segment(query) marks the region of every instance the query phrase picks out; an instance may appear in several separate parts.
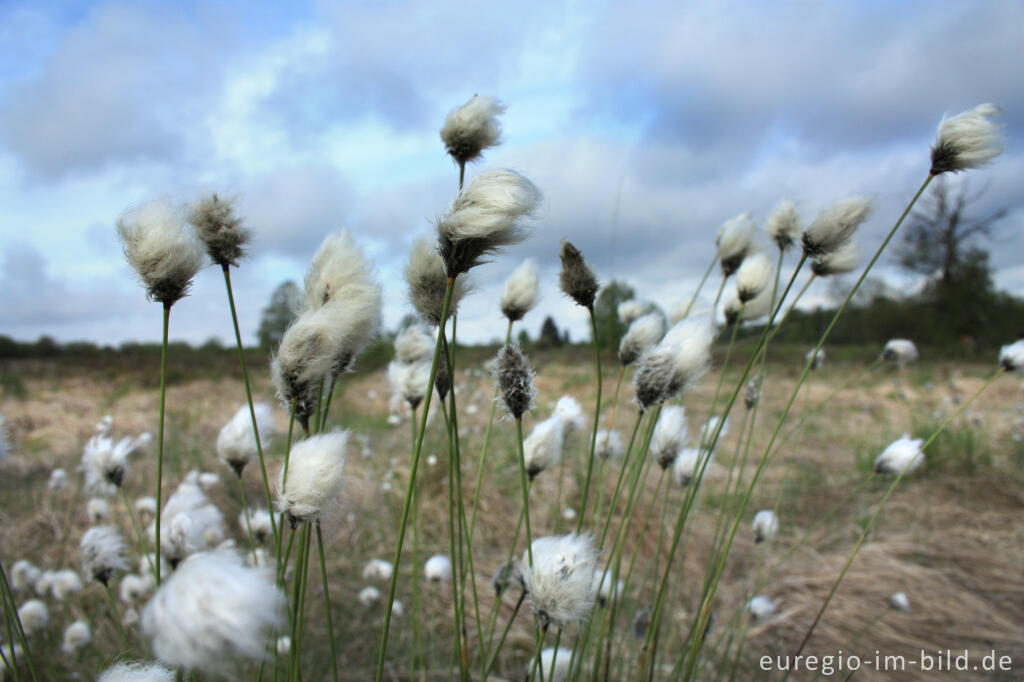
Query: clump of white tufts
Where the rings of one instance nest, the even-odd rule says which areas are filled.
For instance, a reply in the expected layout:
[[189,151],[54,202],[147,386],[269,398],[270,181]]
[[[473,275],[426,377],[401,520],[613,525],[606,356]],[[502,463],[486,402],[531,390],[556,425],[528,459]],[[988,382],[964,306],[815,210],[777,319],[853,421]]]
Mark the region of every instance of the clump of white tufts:
[[364,256],[349,232],[344,230],[327,235],[313,258],[310,268],[305,277],[305,295],[307,308],[311,310],[317,309],[332,301],[341,301],[353,295],[360,296],[366,286],[375,286],[373,266]]
[[981,104],[973,109],[951,117],[944,117],[938,128],[936,140],[931,150],[932,165],[929,173],[933,176],[946,172],[956,172],[984,166],[1000,154],[1002,150],[1001,127],[991,119],[1003,111],[995,104]]
[[125,212],[117,219],[117,231],[123,243],[125,256],[130,264],[136,271],[150,299],[162,303],[168,307],[186,295],[194,277],[203,263],[203,248],[191,230],[186,229],[185,222],[181,213],[165,201],[155,201]]
[[813,259],[835,251],[849,241],[859,226],[872,214],[872,202],[864,197],[853,197],[838,202],[821,212],[804,231],[802,237],[803,249],[806,256]]
[[479,158],[484,150],[499,144],[501,135],[501,124],[497,117],[504,113],[507,107],[498,99],[488,96],[475,95],[464,104],[449,112],[440,131],[440,136],[447,152],[460,167]]
[[189,219],[212,261],[222,267],[233,265],[237,266],[238,262],[245,254],[245,247],[251,236],[251,231],[243,226],[241,220],[233,214],[233,199],[222,199],[216,193],[199,200],[192,206]]
[[1002,368],[1007,371],[1020,371],[1024,366],[1024,339],[1021,339],[1011,344],[1002,346],[999,355],[999,363]]
[[424,575],[428,582],[438,583],[450,581],[452,573],[452,566],[451,561],[448,556],[439,554],[429,557],[424,565]]
[[672,465],[678,454],[685,444],[687,439],[687,423],[684,407],[672,405],[663,409],[653,432],[649,449],[651,454],[656,460],[663,471]]
[[520,321],[536,304],[539,297],[539,271],[536,261],[531,258],[525,260],[510,276],[506,281],[501,298],[501,311],[510,322]]
[[175,674],[172,669],[156,663],[135,663],[122,661],[104,671],[97,679],[97,682],[173,682]]
[[757,595],[750,600],[747,605],[747,609],[755,621],[763,621],[769,618],[774,614],[776,607],[774,602],[769,597],[762,595]]
[[124,541],[119,532],[111,526],[95,526],[84,533],[80,542],[80,550],[82,557],[82,564],[84,572],[106,586],[115,570],[124,570],[128,568],[128,564],[123,554],[125,547]]
[[359,591],[357,597],[358,601],[364,606],[369,607],[376,603],[380,600],[381,596],[380,590],[373,586],[368,586]]
[[534,386],[534,372],[529,363],[528,359],[521,351],[517,345],[505,345],[499,351],[494,366],[494,373],[499,391],[499,396],[510,416],[519,421],[532,406],[536,390]]
[[597,594],[597,586],[594,579],[597,555],[591,537],[587,535],[570,534],[566,536],[537,538],[532,545],[533,565],[529,566],[527,554],[521,561],[522,578],[530,605],[540,626],[545,629],[552,624],[561,627],[577,624],[585,620],[593,607]]
[[567,395],[563,395],[557,402],[552,414],[552,416],[556,416],[561,419],[565,435],[577,431],[583,430],[586,425],[586,418],[583,413],[580,403],[574,397]]
[[281,626],[285,597],[275,586],[271,570],[248,568],[234,551],[219,550],[195,554],[183,562],[160,587],[142,613],[142,630],[152,642],[153,650],[159,660],[176,667],[213,673],[225,673],[233,658],[262,659],[268,634]]
[[890,596],[889,601],[890,608],[903,612],[910,612],[911,609],[909,599],[905,592],[899,592]]
[[98,524],[107,520],[109,516],[109,503],[105,498],[95,497],[88,500],[86,507],[87,515],[92,524]]
[[911,340],[905,339],[891,339],[885,345],[882,352],[882,357],[886,360],[894,362],[901,368],[914,361],[918,358],[918,351],[916,346]]
[[860,263],[860,250],[855,240],[850,239],[838,245],[833,251],[817,255],[811,262],[812,272],[816,275],[822,277],[848,273],[856,269]]
[[573,650],[567,648],[559,647],[556,654],[555,648],[546,648],[540,654],[540,659],[539,666],[542,671],[543,680],[550,682],[565,682],[570,671],[570,666],[572,659]]
[[602,459],[608,459],[620,457],[624,454],[625,450],[624,444],[619,431],[603,429],[598,431],[596,436],[595,455]]
[[911,439],[907,433],[904,436],[890,444],[875,460],[874,469],[876,473],[893,474],[909,473],[920,467],[925,457],[921,448],[924,439]]
[[523,442],[524,461],[527,475],[532,482],[540,473],[557,465],[561,459],[565,435],[565,431],[562,419],[556,415],[546,420],[537,423],[531,433]]
[[473,178],[453,202],[447,214],[439,220],[437,226],[440,253],[447,277],[455,277],[482,263],[485,257],[505,247],[520,243],[528,234],[521,220],[534,214],[540,202],[541,194],[531,181],[512,170],[498,169],[483,172]]
[[[630,366],[663,338],[666,332],[665,319],[659,312],[650,312],[633,319],[621,340],[618,352],[618,358],[623,366]],[[620,317],[622,316],[620,304]]]
[[399,362],[406,364],[412,364],[420,362],[432,362],[436,341],[430,331],[420,324],[410,324],[402,329],[396,336],[394,341],[395,357]]
[[121,580],[119,587],[119,595],[121,600],[127,604],[133,604],[138,602],[151,592],[155,586],[155,581],[152,574],[150,573],[145,575],[127,574]]
[[15,562],[10,569],[10,579],[11,585],[14,590],[21,591],[31,590],[42,575],[41,570],[29,561],[23,559]]
[[765,230],[776,245],[781,251],[785,251],[792,247],[800,233],[800,227],[795,205],[791,199],[783,199],[776,206],[766,221]]
[[735,273],[750,251],[753,246],[753,239],[756,227],[749,212],[745,212],[723,223],[718,230],[715,241],[718,259],[724,276],[728,277]]
[[77,620],[70,624],[64,631],[61,651],[66,655],[71,655],[91,641],[91,631],[89,625],[85,621]]
[[653,302],[633,299],[619,303],[617,310],[617,314],[621,322],[628,327],[635,321],[642,317],[657,311],[657,308]]
[[17,615],[26,636],[31,635],[42,630],[48,625],[49,619],[49,611],[45,604],[40,600],[34,599],[26,602],[18,609]]
[[755,543],[760,543],[764,541],[771,541],[776,536],[779,526],[779,519],[773,510],[759,510],[755,515],[752,522],[752,528],[754,532]]
[[736,273],[736,283],[738,299],[743,303],[750,301],[767,289],[773,274],[773,265],[770,259],[763,253],[758,253],[745,258]]
[[[447,283],[447,277],[444,261],[439,254],[436,242],[425,239],[418,239],[412,243],[409,262],[405,270],[405,277],[409,287],[409,298],[414,308],[423,320],[433,326],[440,326]],[[449,317],[457,314],[459,303],[468,291],[468,285],[464,278],[457,278],[454,284],[449,310]]]
[[293,525],[303,521],[310,521],[319,518],[328,507],[338,502],[343,481],[343,471],[349,434],[348,430],[313,436],[292,446],[286,481],[283,466],[278,479],[277,494],[277,510],[284,513]]
[[369,580],[374,579],[384,581],[390,580],[393,572],[393,566],[391,562],[378,558],[374,558],[367,562],[363,569],[362,576],[364,580]]
[[[232,468],[236,475],[241,476],[244,468],[249,461],[258,455],[258,449],[252,423],[252,415],[247,405],[242,405],[219,432],[216,444],[217,453],[220,459]],[[277,434],[271,406],[264,403],[257,403],[252,406],[262,445],[267,443]]]
[[49,490],[58,491],[66,489],[67,485],[67,472],[62,468],[56,468],[52,470],[48,480],[47,486]]

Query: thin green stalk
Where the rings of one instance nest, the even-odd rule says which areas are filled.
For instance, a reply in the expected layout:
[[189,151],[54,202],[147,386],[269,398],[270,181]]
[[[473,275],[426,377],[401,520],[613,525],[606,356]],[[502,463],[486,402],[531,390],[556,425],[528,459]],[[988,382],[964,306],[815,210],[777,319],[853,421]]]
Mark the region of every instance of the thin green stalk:
[[[456,465],[452,432],[453,425],[445,406],[442,401],[441,406],[444,412],[448,435],[448,521],[450,552],[450,558],[453,566],[457,572],[459,559],[458,550],[458,542],[456,534],[456,509],[454,488],[456,479],[454,469]],[[458,575],[452,577],[453,596],[452,603],[455,629],[454,642],[454,662],[458,663],[460,674],[460,679],[464,680],[468,679],[468,672],[465,665],[462,646],[461,627],[462,619],[461,606],[458,596]],[[453,670],[449,670],[450,677]]]
[[339,678],[337,666],[337,653],[333,626],[331,602],[329,592],[328,581],[328,577],[326,568],[324,546],[319,518],[315,523],[316,538],[321,572],[322,585],[325,603],[325,609],[331,657],[331,667],[334,681],[338,682]]
[[[419,530],[418,519],[419,499],[417,482],[413,488],[412,515],[413,537],[413,562],[411,579],[413,584],[413,634],[414,642],[412,668],[414,672],[423,666],[422,649],[422,627],[421,602],[418,575],[419,567]],[[410,421],[411,431],[411,438],[410,442],[411,454],[415,451],[416,435],[416,424],[417,408],[413,407]]]
[[[604,476],[605,458],[602,457],[598,464],[597,481],[596,485],[597,495],[595,502],[595,515],[599,518],[601,518],[604,500]],[[607,430],[609,434],[614,428],[616,418],[619,394],[626,369],[624,364],[620,370],[617,380]]]
[[126,651],[132,647],[126,631],[117,611],[116,602],[114,598],[109,584],[103,583],[104,591],[107,597],[108,605],[111,619],[113,620],[123,640]]
[[522,590],[512,613],[507,623],[497,644],[493,650],[493,654],[490,658],[490,662],[485,667],[482,672],[481,680],[486,681],[494,667],[503,644],[524,600],[526,595],[526,591]]
[[516,421],[517,441],[519,456],[521,490],[523,499],[523,512],[524,516],[527,541],[528,564],[532,568],[533,564],[532,543],[532,535],[529,511],[529,496],[525,463],[525,457],[523,443],[523,432],[522,419],[517,417]]
[[[898,230],[916,202],[930,183],[933,177],[929,174],[876,251],[874,255],[838,309],[813,350],[777,424],[747,490],[726,546],[726,550],[718,564],[712,586],[706,603],[713,599],[724,565],[725,559],[753,490],[771,454],[773,445],[802,385],[809,373],[813,359],[822,347],[850,301],[865,279],[870,271]],[[696,655],[700,642],[695,641],[688,665],[686,679],[690,679],[693,673]],[[705,623],[708,615],[705,608],[698,612],[698,618]]]
[[335,386],[336,375],[332,374],[327,377],[324,399],[324,405],[318,427],[318,432],[323,432],[326,426],[328,415],[336,385]]
[[298,594],[299,598],[296,611],[297,621],[295,628],[297,636],[292,642],[294,679],[298,680],[301,676],[300,669],[301,650],[304,633],[304,615],[308,582],[308,571],[311,542],[311,523],[306,523],[303,528],[301,541],[302,561],[301,574],[296,574],[296,580],[301,582]]
[[157,465],[156,501],[155,534],[155,583],[158,588],[161,582],[160,560],[161,556],[161,521],[162,499],[162,483],[165,421],[166,375],[169,318],[171,307],[171,303],[163,303],[163,324],[161,354],[159,408],[158,442]]
[[[410,511],[413,488],[417,473],[428,414],[433,390],[429,390],[424,400],[424,406],[417,438],[417,442],[410,470],[410,480],[407,486],[393,564],[395,568],[390,581],[382,637],[380,645],[375,681],[382,682],[388,640],[392,615],[391,611],[394,602],[402,550]],[[447,282],[441,317],[441,325],[448,319],[455,279],[450,277]],[[435,381],[441,350],[441,333],[436,343],[428,385],[432,389]]]
[[576,530],[577,534],[581,532],[586,514],[595,454],[597,433],[599,424],[603,381],[599,339],[598,334],[595,313],[592,305],[588,307],[591,324],[597,375],[597,393],[595,405],[595,413],[587,470]]
[[537,642],[534,654],[530,673],[526,682],[532,682],[539,668],[540,672],[540,681],[544,682],[544,675],[543,666],[540,666],[540,659],[544,641],[545,640],[548,627],[539,628],[536,639]]
[[[488,620],[488,625],[487,636],[485,640],[485,653],[481,660],[485,660],[489,657],[490,651],[490,647],[496,627],[497,616],[500,609],[501,603],[500,594],[493,604]],[[524,509],[521,507],[513,539],[504,563],[502,566],[508,566],[516,552],[516,547],[522,528],[524,516]],[[529,487],[532,489],[532,482]]]
[[[251,520],[249,510],[249,504],[240,473],[236,478],[240,492],[243,512],[246,523],[247,532],[252,555],[255,565],[258,560],[255,540],[251,525]],[[271,512],[270,516],[273,521],[273,515]]]
[[[831,601],[869,534],[872,530],[887,501],[913,465],[912,459],[904,467],[891,483],[865,526],[844,565],[801,643],[795,655],[800,655]],[[953,421],[1005,371],[1003,367],[999,367],[987,381],[966,401],[955,411],[945,419],[921,446],[920,450],[923,454],[927,448],[945,429]]]
[[686,319],[691,311],[692,307],[710,274],[717,260],[717,254],[710,262],[686,308],[684,311],[681,319]]
[[[260,436],[254,409],[254,403],[246,363],[244,349],[240,333],[230,276],[229,264],[224,264],[222,268],[232,319],[243,377],[247,401],[249,407],[252,426],[256,443],[262,481],[264,488],[266,502],[268,510],[273,508],[268,478]],[[277,525],[271,515],[272,532],[276,546],[279,542]]]
[[[31,677],[33,682],[37,682],[38,678],[35,668],[33,656],[20,617],[11,587],[2,561],[0,561],[0,582],[5,600],[10,603],[10,612],[13,617],[18,637],[20,639],[25,660],[27,663]],[[9,643],[11,646],[13,659],[13,646],[14,642],[13,638],[9,638]],[[5,612],[8,610],[5,604]],[[17,669],[15,673],[17,678]]]

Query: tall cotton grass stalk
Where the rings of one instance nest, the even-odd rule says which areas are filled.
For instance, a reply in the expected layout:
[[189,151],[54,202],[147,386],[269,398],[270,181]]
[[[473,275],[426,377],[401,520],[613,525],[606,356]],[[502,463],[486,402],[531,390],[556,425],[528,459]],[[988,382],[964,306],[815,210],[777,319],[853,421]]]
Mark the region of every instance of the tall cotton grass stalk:
[[185,229],[183,216],[166,202],[157,201],[123,213],[117,220],[117,231],[123,243],[126,258],[135,270],[146,289],[149,298],[162,304],[163,315],[161,358],[156,494],[157,504],[156,539],[157,565],[156,581],[160,583],[159,559],[161,530],[160,517],[164,438],[166,383],[166,362],[170,308],[186,294],[203,260],[202,248],[191,232]]
[[712,258],[701,278],[691,297],[678,320],[679,321],[687,319],[691,311],[693,306],[708,278],[713,270],[715,265],[718,261],[717,252],[716,256]]
[[523,416],[532,406],[536,390],[534,386],[534,373],[527,358],[523,355],[517,346],[506,345],[499,352],[495,368],[495,375],[503,403],[509,414],[516,421],[516,433],[519,456],[520,481],[527,539],[527,544],[530,566],[533,562],[532,551],[532,535],[529,511],[528,477],[532,481],[526,462],[522,421]]
[[[800,655],[810,638],[868,536],[871,532],[883,508],[906,474],[915,469],[920,464],[920,457],[910,457],[889,486],[862,531],[842,568],[795,654]],[[939,425],[937,429],[920,446],[919,450],[922,454],[946,428],[950,424],[958,417],[987,389],[1007,370],[1003,366],[999,366],[986,382]]]
[[331,658],[331,667],[333,679],[337,682],[339,678],[337,663],[337,656],[333,624],[332,609],[329,592],[328,577],[325,560],[325,554],[320,521],[319,518],[315,523],[315,529],[317,540],[317,546],[321,572],[322,587],[325,603],[325,610]]
[[498,117],[506,111],[507,106],[495,97],[475,95],[465,103],[449,112],[440,131],[440,136],[446,151],[459,166],[459,188],[462,189],[466,164],[480,158],[484,150],[500,144],[502,128]]
[[14,596],[3,561],[0,561],[0,596],[5,617],[7,630],[7,649],[11,654],[13,660],[15,673],[17,669],[17,658],[14,654],[15,634],[20,644],[21,650],[27,663],[33,682],[38,682],[38,677],[36,673],[34,659]]

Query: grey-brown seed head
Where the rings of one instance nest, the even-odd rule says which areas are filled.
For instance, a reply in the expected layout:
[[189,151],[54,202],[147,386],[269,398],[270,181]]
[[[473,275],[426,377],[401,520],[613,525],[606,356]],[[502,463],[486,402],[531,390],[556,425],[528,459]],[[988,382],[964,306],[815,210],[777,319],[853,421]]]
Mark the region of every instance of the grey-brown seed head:
[[221,198],[215,193],[196,202],[191,209],[189,220],[206,249],[213,262],[221,266],[232,265],[237,266],[238,260],[245,255],[245,246],[251,237],[251,231],[243,226],[241,219],[233,214],[233,201]]
[[495,370],[495,374],[500,394],[507,410],[514,419],[520,420],[523,414],[531,408],[536,389],[533,384],[534,373],[526,357],[516,345],[505,345],[499,350]]
[[584,308],[592,309],[599,286],[596,278],[593,272],[585,262],[581,252],[567,240],[562,240],[560,255],[562,263],[562,269],[559,276],[559,284],[563,292]]
[[446,353],[442,352],[439,356],[434,383],[434,387],[441,401],[444,401],[451,387],[451,377]]

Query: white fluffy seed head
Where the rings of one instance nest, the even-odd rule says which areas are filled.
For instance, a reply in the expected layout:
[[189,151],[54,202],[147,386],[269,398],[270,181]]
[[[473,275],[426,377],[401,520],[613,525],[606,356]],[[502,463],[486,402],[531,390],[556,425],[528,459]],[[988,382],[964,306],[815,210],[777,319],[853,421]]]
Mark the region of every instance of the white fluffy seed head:
[[674,394],[692,388],[709,369],[711,361],[711,345],[714,339],[714,332],[708,321],[696,320],[684,320],[671,328],[666,334],[661,343],[674,350],[672,382],[670,386],[670,393]]
[[154,201],[126,211],[117,219],[117,231],[123,243],[125,256],[130,264],[136,271],[150,299],[170,306],[187,294],[193,278],[203,263],[203,248],[191,229],[186,228],[183,214],[165,201]]
[[88,499],[87,506],[87,515],[92,524],[98,524],[106,521],[109,516],[109,504],[107,500],[99,497]]
[[533,430],[523,443],[526,472],[531,481],[542,472],[555,466],[561,459],[565,432],[562,419],[556,415],[535,425]]
[[123,482],[128,469],[128,457],[148,445],[148,433],[134,438],[128,437],[115,441],[111,438],[97,434],[90,438],[85,445],[80,467],[84,474],[86,490],[94,494],[104,495],[108,494],[113,495]]
[[359,591],[357,597],[358,601],[364,606],[368,607],[379,602],[381,598],[381,594],[379,589],[373,586],[368,586]]
[[104,671],[97,679],[97,682],[173,682],[175,674],[172,669],[156,663],[148,663],[126,662],[122,661]]
[[[48,582],[49,590],[54,599],[63,602],[73,595],[79,593],[82,589],[82,580],[78,573],[69,569],[58,571],[52,573]],[[37,584],[37,593],[39,592],[39,588]]]
[[151,573],[146,575],[128,574],[122,577],[119,587],[119,595],[121,600],[127,604],[134,604],[140,601],[154,589],[155,585],[155,579]]
[[931,150],[932,166],[930,172],[932,176],[947,172],[957,172],[986,165],[1002,152],[1002,127],[992,119],[1003,111],[995,104],[981,104],[973,109],[951,117],[944,117],[938,128],[936,140]]
[[483,262],[484,258],[504,247],[520,243],[528,233],[521,220],[534,214],[540,204],[541,194],[531,181],[513,170],[499,169],[484,172],[474,177],[453,202],[447,214],[438,221],[439,252],[445,265],[445,272],[448,277],[456,277]]
[[911,439],[906,433],[903,437],[890,444],[875,460],[874,469],[876,473],[893,474],[909,473],[919,468],[924,461],[925,457],[921,448],[924,439]]
[[567,648],[559,647],[557,651],[557,656],[554,648],[546,648],[541,652],[539,665],[542,671],[543,679],[548,682],[565,682],[570,671],[570,666],[572,659],[573,650]]
[[854,270],[860,265],[860,251],[855,239],[850,239],[838,245],[833,251],[818,255],[811,262],[812,271],[820,277],[844,274]]
[[[252,417],[248,405],[242,405],[219,432],[216,444],[217,453],[220,459],[230,466],[237,476],[241,476],[243,469],[250,460],[258,455],[257,443],[252,424]],[[253,407],[261,442],[264,446],[277,434],[271,406],[264,403],[255,403]]]
[[750,600],[747,605],[747,609],[755,621],[762,621],[771,617],[775,611],[775,602],[768,597],[763,595],[757,595]]
[[396,336],[394,341],[395,357],[400,363],[411,364],[419,362],[432,362],[436,342],[435,338],[426,327],[419,324],[410,324],[402,329]]
[[343,230],[327,235],[313,258],[310,268],[305,277],[305,299],[307,308],[314,310],[321,307],[330,301],[344,299],[354,292],[358,294],[366,285],[376,285],[373,266],[365,257],[348,231]]
[[431,359],[410,364],[394,361],[389,364],[387,370],[388,379],[394,393],[401,396],[409,404],[412,409],[416,409],[425,397],[429,387],[431,367]]
[[136,514],[139,518],[139,522],[143,525],[147,525],[155,518],[156,510],[156,501],[155,497],[149,496],[143,496],[138,498],[134,501],[133,506]]
[[62,468],[55,468],[52,471],[48,480],[47,486],[49,490],[58,491],[65,489],[67,486],[67,472]]
[[722,309],[723,316],[727,324],[731,325],[738,320],[744,322],[755,321],[770,314],[772,309],[772,291],[770,287],[766,287],[752,299],[742,303],[736,291],[731,292]]
[[910,612],[911,609],[909,599],[905,592],[899,592],[890,596],[889,601],[890,608],[903,612]]
[[205,246],[208,254],[213,262],[221,266],[237,265],[240,258],[245,255],[245,247],[251,236],[251,231],[244,227],[241,220],[233,214],[233,199],[219,197],[216,193],[199,200],[191,207],[189,221],[193,226],[199,239]]
[[623,441],[620,433],[616,430],[601,429],[596,434],[595,455],[603,459],[608,459],[620,457],[624,454],[625,450]]
[[450,581],[452,574],[452,566],[451,561],[448,556],[441,554],[437,554],[428,558],[424,565],[424,575],[427,581],[436,583]]
[[34,599],[26,602],[18,609],[17,614],[26,635],[31,635],[44,629],[47,625],[49,621],[49,612],[47,606],[40,600]]
[[1001,367],[1007,371],[1019,371],[1024,369],[1024,339],[1020,339],[1014,343],[1002,346],[999,355],[999,363]]
[[[673,463],[672,475],[676,484],[682,487],[688,486],[699,472],[700,468],[704,467],[706,471],[711,464],[712,454],[697,448],[683,448],[678,453]],[[704,459],[709,461],[704,465]]]
[[[622,337],[618,353],[618,357],[622,366],[628,366],[632,364],[662,339],[666,331],[665,319],[660,312],[650,312],[637,317],[633,318],[626,333]],[[622,316],[622,308],[620,304],[620,319]]]
[[753,239],[756,228],[750,213],[745,212],[730,219],[721,225],[717,233],[715,243],[723,275],[727,277],[735,273],[753,246]]
[[634,299],[632,299],[618,303],[617,314],[619,319],[623,324],[628,326],[632,325],[634,321],[657,310],[656,306],[652,302]]
[[882,357],[887,360],[892,361],[903,367],[912,362],[918,358],[918,351],[916,346],[911,340],[905,339],[891,339],[885,345],[882,352]]
[[27,560],[18,560],[10,567],[10,577],[11,585],[14,590],[21,591],[31,590],[42,575],[40,569]]
[[[161,511],[162,534],[160,539],[162,559],[166,559],[173,568],[186,557],[194,553],[214,547],[224,539],[225,533],[223,515],[197,484],[187,480],[182,482],[164,504]],[[147,530],[151,541],[155,541],[155,524],[150,524]]]
[[67,655],[71,655],[91,641],[91,631],[89,625],[85,621],[77,620],[69,625],[65,630],[63,634],[62,647],[62,652]]
[[773,510],[758,510],[753,518],[752,523],[752,528],[754,532],[755,543],[759,543],[765,541],[771,541],[777,534],[779,527],[779,519]]
[[257,544],[264,544],[273,534],[273,527],[270,512],[263,508],[248,508],[248,517],[245,510],[241,511],[238,518],[239,527],[246,534],[251,526],[253,538]]
[[286,514],[293,523],[315,520],[332,506],[338,503],[343,481],[343,473],[349,434],[348,430],[313,436],[294,445],[291,450],[286,482],[283,466],[278,478],[277,493],[277,510]]
[[873,209],[871,200],[864,197],[852,197],[838,202],[821,212],[803,232],[802,240],[804,252],[809,258],[817,258],[836,250],[850,240],[856,230],[871,214]]
[[[423,320],[433,326],[440,326],[447,283],[447,277],[444,261],[438,251],[437,243],[427,239],[418,239],[412,243],[409,262],[405,270],[405,277],[409,287],[409,298],[414,308]],[[459,303],[468,291],[468,285],[463,277],[456,279],[452,294],[449,311],[449,317],[457,314]]]
[[772,261],[764,253],[757,253],[744,259],[736,274],[736,284],[738,297],[744,303],[753,299],[767,289],[774,271]]
[[285,656],[289,654],[291,649],[291,638],[287,635],[283,635],[277,639],[276,645],[276,649],[278,656]]
[[566,436],[574,431],[582,431],[586,425],[586,418],[583,413],[582,407],[579,402],[573,397],[569,395],[564,395],[557,402],[553,411],[552,416],[556,416],[561,419],[564,432]]
[[376,580],[387,581],[391,578],[393,571],[393,566],[391,562],[378,558],[374,558],[367,562],[363,569],[362,576],[364,580]]
[[501,311],[510,322],[520,321],[536,304],[539,297],[539,270],[536,261],[528,257],[509,277],[505,283],[501,298]]
[[234,658],[263,659],[267,634],[280,627],[285,598],[274,584],[272,572],[266,569],[248,568],[233,550],[218,550],[191,555],[164,581],[142,613],[142,630],[152,642],[153,650],[158,659],[174,667],[213,673],[225,673]]
[[561,627],[577,624],[585,620],[593,607],[597,594],[597,585],[594,579],[597,555],[590,535],[569,534],[564,536],[537,538],[532,545],[533,565],[529,566],[529,554],[524,554],[521,563],[522,580],[526,590],[528,600],[540,626],[546,628],[552,624]]
[[80,548],[83,570],[85,574],[106,585],[115,570],[124,570],[128,568],[128,564],[124,556],[125,544],[119,532],[111,526],[96,526],[86,531],[80,542]]
[[652,436],[649,450],[663,471],[670,467],[685,444],[687,439],[687,423],[684,407],[674,405],[664,407],[656,425]]
[[800,232],[799,220],[794,202],[789,199],[783,199],[776,206],[766,221],[765,230],[779,249],[786,252],[795,242]]
[[447,153],[460,165],[478,159],[484,150],[499,144],[502,130],[498,117],[505,112],[507,106],[497,99],[489,96],[474,95],[465,103],[449,112],[440,131],[440,136]]

